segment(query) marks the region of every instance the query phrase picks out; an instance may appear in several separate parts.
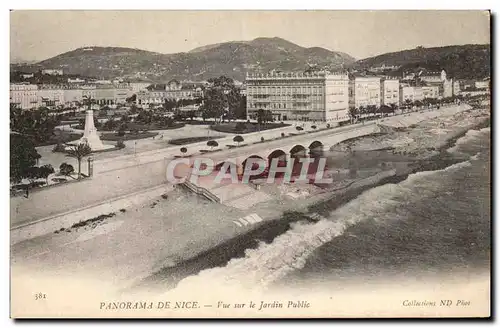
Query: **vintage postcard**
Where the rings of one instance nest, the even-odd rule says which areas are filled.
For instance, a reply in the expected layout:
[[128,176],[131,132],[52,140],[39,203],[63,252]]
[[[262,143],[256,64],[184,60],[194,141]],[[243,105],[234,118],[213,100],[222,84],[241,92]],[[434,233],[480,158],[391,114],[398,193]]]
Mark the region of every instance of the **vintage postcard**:
[[53,11],[13,10],[10,14],[10,246],[11,318],[321,318],[490,317],[491,288],[491,122],[490,11],[465,11]]

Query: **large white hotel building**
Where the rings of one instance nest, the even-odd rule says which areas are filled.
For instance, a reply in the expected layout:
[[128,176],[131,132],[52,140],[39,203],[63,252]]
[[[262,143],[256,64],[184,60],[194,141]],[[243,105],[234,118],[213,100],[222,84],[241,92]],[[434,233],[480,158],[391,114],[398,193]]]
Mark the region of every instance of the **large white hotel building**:
[[258,109],[269,110],[277,121],[291,120],[320,121],[340,122],[349,120],[348,108],[349,102],[349,77],[347,73],[313,72],[315,73],[287,73],[247,74],[246,79],[247,107],[247,118],[256,120]]

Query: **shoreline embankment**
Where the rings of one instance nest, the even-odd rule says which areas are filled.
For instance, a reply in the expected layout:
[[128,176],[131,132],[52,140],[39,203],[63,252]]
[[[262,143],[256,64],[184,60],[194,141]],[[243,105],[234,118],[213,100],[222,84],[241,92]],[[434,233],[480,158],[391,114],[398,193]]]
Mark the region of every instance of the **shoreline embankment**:
[[358,180],[342,189],[333,191],[328,197],[316,197],[301,209],[282,213],[275,218],[266,220],[254,229],[236,236],[223,242],[192,257],[180,260],[173,265],[161,269],[142,279],[132,286],[132,290],[150,291],[167,290],[174,288],[181,280],[189,276],[197,274],[203,270],[223,266],[233,259],[244,257],[247,249],[255,249],[261,242],[270,243],[277,237],[285,233],[291,228],[291,224],[298,221],[311,222],[311,214],[315,213],[324,216],[355,199],[364,192],[382,185],[399,183],[407,179],[411,175],[419,172],[440,170],[457,163],[461,161],[448,154],[446,150],[451,147],[470,130],[477,130],[491,125],[489,117],[475,124],[459,128],[448,134],[446,141],[438,145],[432,155],[426,158],[417,160],[405,170],[388,170],[367,178]]

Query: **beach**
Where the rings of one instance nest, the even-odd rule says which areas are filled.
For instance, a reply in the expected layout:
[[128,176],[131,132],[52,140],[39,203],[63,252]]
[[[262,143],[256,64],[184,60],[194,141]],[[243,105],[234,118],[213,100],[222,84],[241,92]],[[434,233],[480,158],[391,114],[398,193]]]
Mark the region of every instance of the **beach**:
[[[13,266],[27,267],[38,272],[72,275],[86,274],[98,278],[107,277],[117,290],[124,292],[141,290],[159,292],[173,288],[185,278],[211,268],[224,266],[232,260],[245,257],[249,249],[256,249],[263,243],[269,243],[289,231],[294,224],[313,224],[332,211],[350,202],[364,192],[374,187],[404,181],[411,173],[443,169],[458,162],[456,158],[448,156],[447,151],[472,128],[479,128],[489,124],[489,108],[469,110],[452,116],[444,116],[421,122],[406,128],[381,127],[383,133],[345,141],[328,150],[324,150],[328,171],[334,182],[328,185],[262,185],[260,191],[270,196],[268,200],[261,202],[248,209],[240,209],[214,203],[177,188],[165,195],[115,213],[108,217],[77,227],[61,227],[63,230],[21,242],[12,246],[11,259]],[[248,221],[243,225],[238,219],[256,215],[260,220]]]

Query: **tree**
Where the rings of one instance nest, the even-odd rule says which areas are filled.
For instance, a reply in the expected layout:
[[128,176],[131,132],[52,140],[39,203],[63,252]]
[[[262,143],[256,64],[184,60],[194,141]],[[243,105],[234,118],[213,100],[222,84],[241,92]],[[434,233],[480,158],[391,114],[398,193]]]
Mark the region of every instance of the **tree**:
[[77,145],[70,145],[67,156],[74,158],[78,161],[78,179],[82,178],[81,177],[81,162],[83,158],[91,154],[92,152],[91,148],[90,147],[87,143],[81,143]]
[[181,147],[180,150],[181,153],[184,154],[187,152],[187,148],[185,147]]
[[127,124],[125,123],[121,123],[123,124],[120,124],[117,135],[120,136],[124,136],[125,134],[126,128],[127,130]]
[[131,114],[136,114],[138,112],[138,108],[135,103],[131,105],[129,112]]
[[272,115],[271,111],[262,109],[259,109],[257,112],[257,119],[259,126],[263,123],[266,124],[266,122],[272,121]]
[[408,99],[407,100],[406,98],[405,103],[407,107],[408,108],[412,108],[412,100]]
[[10,134],[10,178],[11,182],[18,183],[23,179],[27,177],[28,171],[31,167],[35,166],[38,160],[42,157],[37,151],[35,147],[34,143],[32,139],[26,136],[18,134]]
[[246,96],[241,96],[240,103],[238,107],[237,107],[235,111],[235,115],[234,115],[236,119],[245,119],[246,117],[247,112],[246,103]]
[[[26,172],[26,176],[25,176],[29,181],[28,188],[34,187],[36,183],[36,180],[43,177],[41,173],[41,171],[40,167],[34,166],[32,167],[30,167]],[[28,191],[27,194],[29,194]]]
[[103,126],[104,130],[109,131],[111,131],[115,129],[117,125],[117,123],[114,119],[110,118],[103,124]]
[[126,146],[122,138],[118,140],[117,140],[116,144],[116,148],[121,149],[125,148]]
[[233,80],[225,76],[221,76],[217,78],[212,78],[208,80],[210,86],[205,89],[203,100],[199,110],[203,110],[202,117],[207,118],[221,118],[226,112],[226,118],[231,119],[241,116],[241,100],[242,96],[239,89],[234,84]]
[[236,135],[233,139],[233,141],[238,143],[238,147],[240,144],[240,143],[244,141],[244,138],[240,135]]
[[60,165],[59,170],[60,174],[64,175],[65,176],[72,176],[70,175],[74,172],[74,168],[72,165],[68,164],[65,162],[64,162]]
[[47,141],[53,134],[54,128],[59,124],[57,116],[50,116],[47,108],[41,108],[37,110],[24,111],[19,108],[15,104],[11,104],[10,109],[10,127],[11,131],[26,135],[31,137],[35,143],[39,143]]
[[367,109],[367,113],[370,114],[375,114],[377,111],[377,107],[374,105],[369,105],[365,108]]
[[211,150],[213,150],[213,148],[218,146],[218,145],[217,141],[213,140],[209,140],[207,143],[207,146],[211,147]]
[[397,108],[397,105],[395,103],[391,103],[393,104],[390,104],[392,114],[394,115]]
[[393,107],[386,105],[381,105],[379,109],[380,113],[385,114],[394,113],[394,107]]
[[127,114],[123,114],[121,117],[121,122],[126,123],[130,122],[130,119],[128,115]]
[[353,122],[355,121],[357,117],[359,112],[358,108],[352,107],[350,108],[349,109],[349,115],[351,119],[352,123]]
[[45,179],[47,184],[48,184],[48,179],[49,175],[55,172],[53,166],[49,164],[48,164],[41,166],[39,169],[40,176]]

